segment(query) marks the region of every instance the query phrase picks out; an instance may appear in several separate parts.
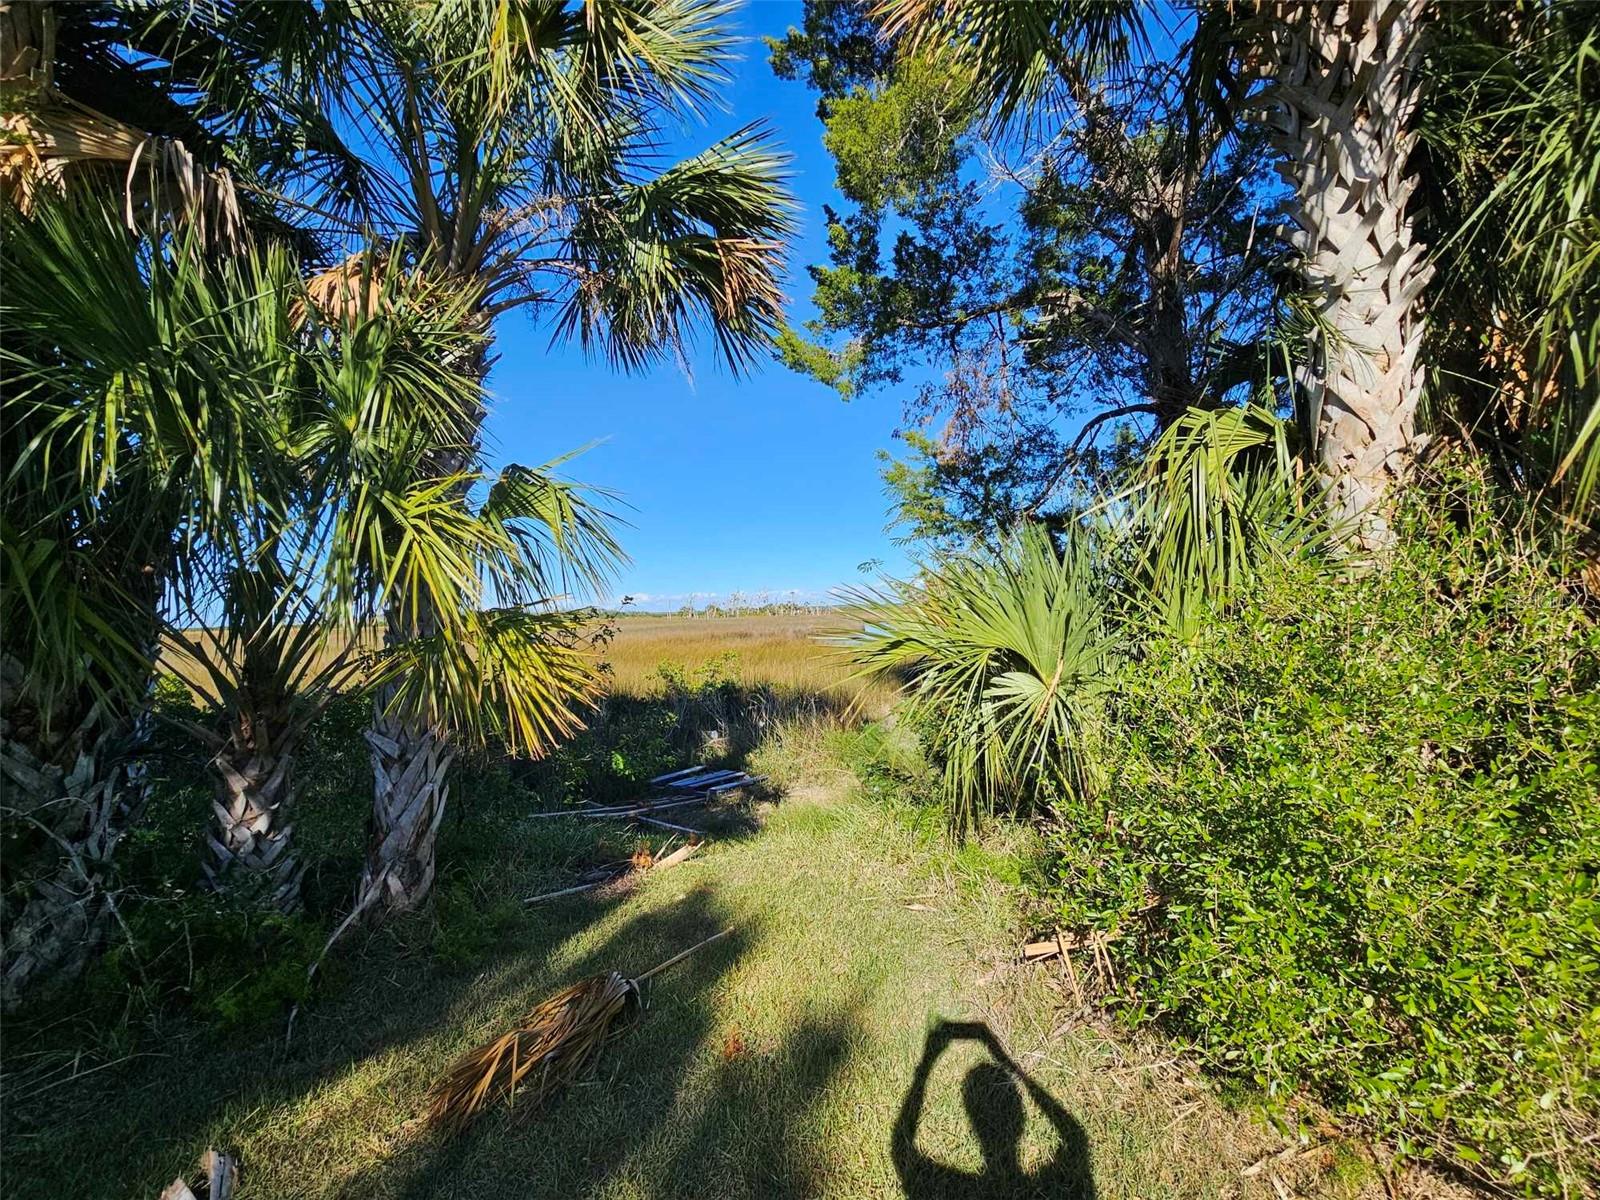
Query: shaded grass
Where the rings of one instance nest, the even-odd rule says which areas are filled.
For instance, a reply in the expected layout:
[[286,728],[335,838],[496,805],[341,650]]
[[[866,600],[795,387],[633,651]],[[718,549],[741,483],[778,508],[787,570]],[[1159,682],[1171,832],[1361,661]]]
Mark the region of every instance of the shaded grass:
[[[1005,965],[1017,914],[989,874],[994,861],[1031,852],[1019,833],[974,866],[886,805],[865,799],[836,755],[840,733],[794,727],[759,751],[755,764],[783,782],[782,803],[764,808],[760,833],[714,845],[681,867],[644,879],[637,889],[552,903],[520,915],[476,969],[449,968],[430,954],[426,919],[405,924],[341,955],[349,984],[310,1007],[288,1048],[278,1026],[224,1039],[193,1033],[168,1039],[155,1059],[136,1059],[6,1108],[6,1174],[21,1195],[150,1195],[211,1144],[240,1151],[246,1168],[242,1197],[896,1197],[903,1191],[889,1150],[895,1123],[933,1023],[949,1016],[986,1021],[1027,1071],[1081,1126],[1099,1197],[1273,1196],[1264,1179],[1240,1180],[1239,1169],[1282,1143],[1247,1115],[1231,1112],[1164,1063],[1088,1028],[1053,1029],[1056,1005],[1041,972]],[[610,1047],[597,1073],[536,1116],[498,1111],[452,1142],[430,1135],[420,1123],[429,1085],[456,1055],[499,1032],[554,988],[601,970],[641,971],[728,923],[738,930],[654,983],[645,1018]],[[593,827],[552,820],[501,829],[501,866],[471,878],[477,906],[540,889],[572,859],[589,858]],[[964,1042],[933,1065],[916,1143],[920,1153],[973,1173],[983,1165],[962,1100],[963,1076],[986,1056]],[[1050,1124],[1030,1104],[1019,1151],[1024,1171],[1037,1171],[1058,1149]],[[1343,1185],[1301,1194],[1357,1195]]]

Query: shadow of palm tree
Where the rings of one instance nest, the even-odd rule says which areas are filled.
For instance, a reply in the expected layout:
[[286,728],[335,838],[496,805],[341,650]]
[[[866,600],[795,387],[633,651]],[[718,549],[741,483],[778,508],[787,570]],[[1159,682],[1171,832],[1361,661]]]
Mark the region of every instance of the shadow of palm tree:
[[[498,954],[472,975],[442,968],[404,942],[406,926],[345,946],[330,968],[351,976],[337,994],[321,996],[301,1014],[292,1042],[286,1044],[281,1013],[221,1034],[185,1021],[168,1020],[148,1041],[154,1051],[133,1056],[128,1063],[32,1097],[7,1087],[4,1120],[7,1176],[13,1180],[48,1179],[60,1194],[92,1194],[108,1178],[121,1179],[130,1195],[153,1194],[175,1175],[189,1170],[208,1144],[243,1150],[247,1180],[252,1163],[251,1148],[240,1140],[239,1125],[258,1126],[262,1111],[286,1113],[366,1063],[392,1053],[405,1054],[484,1011],[504,1006],[526,986],[530,964],[537,975],[559,948],[603,918],[623,896],[543,914],[538,950]],[[27,1031],[7,1030],[8,1040]]]
[[826,1010],[820,1006],[802,1016],[778,1046],[748,1046],[733,1037],[715,1049],[717,1064],[696,1087],[679,1091],[670,1125],[643,1140],[622,1173],[640,1195],[666,1200],[800,1200],[827,1194],[827,1182],[819,1170],[826,1158],[808,1144],[813,1123],[808,1118],[848,1061],[862,1030],[860,997],[853,1002]]

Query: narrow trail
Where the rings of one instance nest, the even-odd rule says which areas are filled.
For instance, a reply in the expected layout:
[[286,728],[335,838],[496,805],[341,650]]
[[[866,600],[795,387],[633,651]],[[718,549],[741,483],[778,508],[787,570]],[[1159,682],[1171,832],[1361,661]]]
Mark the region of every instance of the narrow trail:
[[[1281,1167],[1291,1193],[1244,1169],[1288,1144],[1249,1113],[1229,1110],[1175,1063],[1090,1028],[1057,1028],[1059,1008],[1043,969],[1011,963],[1015,916],[999,889],[947,874],[922,838],[854,795],[849,775],[819,762],[779,806],[764,806],[760,830],[723,841],[632,889],[542,904],[526,949],[499,955],[478,974],[442,975],[402,952],[386,963],[379,944],[356,958],[363,978],[309,1009],[288,1060],[272,1045],[203,1045],[128,1081],[131,1102],[111,1113],[67,1115],[55,1145],[35,1144],[28,1156],[54,1155],[63,1195],[137,1195],[130,1184],[184,1166],[207,1144],[237,1149],[244,1161],[243,1199],[287,1196],[609,1198],[887,1198],[1026,1197],[1168,1200],[1239,1196],[1367,1197],[1384,1193],[1327,1149]],[[535,1117],[496,1112],[450,1143],[423,1132],[418,1121],[429,1084],[456,1054],[501,1030],[552,988],[599,970],[637,971],[729,923],[738,931],[653,983],[646,1017],[609,1047],[597,1074]],[[1026,1082],[995,1064],[1005,1054]]]
[[[1240,1171],[1286,1143],[1250,1116],[1232,1112],[1175,1069],[1094,1032],[1053,1031],[1055,1005],[1038,969],[1004,965],[1012,913],[998,892],[968,888],[930,868],[914,834],[852,796],[847,775],[835,772],[766,811],[759,833],[715,845],[683,866],[653,878],[551,949],[533,971],[535,955],[504,964],[451,1014],[458,1031],[432,1039],[452,1053],[502,1025],[550,985],[601,968],[636,969],[728,922],[738,932],[659,981],[645,1019],[610,1048],[599,1074],[534,1121],[495,1116],[447,1147],[399,1137],[325,1193],[419,1198],[436,1196],[802,1198],[1015,1196],[1181,1198],[1277,1195],[1265,1176],[1243,1178]],[[343,1095],[383,1126],[379,1111],[404,1110],[423,1082],[401,1062],[381,1057],[296,1110],[348,1125],[327,1108]],[[963,1021],[991,1033],[1033,1082],[1025,1103],[969,1024],[919,1072],[940,1021]],[[316,1129],[292,1120],[281,1127],[283,1152]],[[1333,1186],[1303,1195],[1357,1196],[1361,1189]],[[916,1103],[915,1137],[908,1140],[907,1095]]]

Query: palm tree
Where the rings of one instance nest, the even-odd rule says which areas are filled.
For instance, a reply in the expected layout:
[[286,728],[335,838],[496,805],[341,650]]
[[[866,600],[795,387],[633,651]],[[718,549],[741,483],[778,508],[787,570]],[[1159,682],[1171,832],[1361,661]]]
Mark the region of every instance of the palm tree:
[[[547,584],[555,569],[587,559],[598,568],[620,557],[603,514],[577,486],[542,468],[508,467],[494,481],[478,476],[433,480],[422,475],[418,459],[435,451],[440,440],[399,419],[345,421],[350,406],[334,406],[330,430],[348,444],[327,457],[317,473],[334,483],[286,525],[276,521],[248,565],[229,568],[220,625],[195,627],[180,636],[190,677],[200,676],[224,723],[221,729],[190,725],[190,731],[211,748],[216,800],[204,866],[211,884],[291,910],[298,903],[299,861],[292,845],[293,763],[309,727],[337,697],[353,688],[385,687],[385,714],[445,729],[453,741],[491,738],[535,758],[577,727],[599,688],[598,662],[581,644],[587,611],[558,608]],[[441,615],[435,637],[376,644],[371,634],[393,595],[402,588]],[[481,483],[489,486],[486,502],[463,513],[456,495]],[[277,556],[299,536],[286,566]],[[485,610],[490,592],[503,603]],[[362,389],[363,401],[383,389]]]
[[[128,235],[121,211],[89,201],[40,203],[30,220],[4,208],[4,268],[7,273],[4,418],[5,690],[0,696],[0,757],[8,831],[25,831],[7,847],[4,1002],[51,974],[69,974],[92,953],[115,908],[109,885],[113,854],[141,798],[129,778],[130,756],[159,641],[162,602],[182,565],[184,547],[217,532],[259,487],[256,464],[271,461],[270,364],[197,353],[239,316],[197,271],[170,272]],[[199,262],[191,242],[175,247],[176,261]]]
[[1425,377],[1420,355],[1426,331],[1421,301],[1434,271],[1409,202],[1421,181],[1413,164],[1427,0],[1349,0],[1303,4],[1263,0],[1233,34],[1243,43],[1242,64],[1263,74],[1266,86],[1249,102],[1266,108],[1269,133],[1284,159],[1286,178],[1293,188],[1292,217],[1298,228],[1288,234],[1324,330],[1298,377],[1331,512],[1370,547],[1388,541],[1383,499],[1404,476],[1419,445],[1417,415]]
[[[556,337],[573,337],[626,369],[680,353],[699,326],[709,330],[728,365],[743,370],[773,335],[782,312],[777,276],[791,217],[782,185],[783,160],[760,128],[749,127],[664,170],[654,170],[655,146],[671,123],[694,115],[724,79],[732,41],[721,28],[731,8],[724,0],[594,0],[578,8],[556,0],[516,3],[470,2],[304,7],[305,23],[335,31],[325,41],[335,68],[271,73],[262,87],[310,87],[361,143],[374,148],[351,225],[405,241],[439,274],[473,291],[477,327],[486,332],[497,317],[518,307],[551,317]],[[453,752],[438,728],[393,713],[382,696],[370,740],[376,781],[371,848],[358,907],[380,913],[408,909],[425,895]],[[406,605],[388,614],[390,640],[427,639],[439,632],[427,606]],[[471,445],[437,453],[428,470],[435,477],[458,474]],[[487,340],[478,351],[451,361],[453,368],[481,380],[490,363]]]
[[[479,476],[430,477],[423,466],[443,446],[462,445],[480,401],[478,380],[438,369],[439,359],[471,352],[479,336],[464,328],[471,309],[460,293],[431,283],[426,273],[364,271],[370,285],[356,290],[301,282],[297,260],[279,244],[213,263],[185,250],[147,253],[102,209],[98,221],[52,207],[17,227],[15,242],[42,281],[9,316],[48,350],[32,361],[20,346],[7,356],[24,386],[20,414],[41,430],[23,458],[35,471],[68,453],[87,454],[114,487],[128,488],[162,463],[191,467],[188,440],[218,453],[205,475],[161,475],[178,497],[204,497],[232,443],[248,444],[236,493],[215,511],[185,514],[162,606],[138,608],[146,622],[126,669],[136,692],[163,623],[168,651],[224,717],[220,728],[188,726],[210,749],[217,794],[205,865],[212,882],[292,909],[300,875],[291,840],[292,762],[307,728],[344,686],[370,680],[390,686],[386,714],[428,721],[457,737],[491,735],[534,755],[571,729],[596,690],[596,666],[576,637],[585,614],[553,607],[554,587],[575,572],[597,580],[620,555],[603,514],[581,489],[544,468],[507,467],[473,509],[460,502]],[[436,635],[376,649],[364,637],[397,596],[434,614]],[[112,539],[123,535],[97,492],[77,534]],[[239,416],[239,438],[205,404],[225,397]],[[107,440],[137,448],[138,454],[108,465],[99,447]],[[49,615],[51,597],[28,594],[28,606]],[[100,597],[89,618],[105,623],[109,605]],[[189,423],[176,399],[202,414]],[[116,815],[108,795],[101,825]]]
[[[0,999],[6,1006],[48,978],[67,978],[93,954],[115,910],[111,881],[114,851],[143,799],[132,761],[159,639],[160,609],[187,545],[223,524],[232,507],[255,489],[252,463],[270,453],[258,371],[185,356],[217,315],[199,275],[143,274],[130,246],[163,243],[189,257],[243,249],[253,224],[285,230],[269,192],[236,188],[239,171],[270,165],[275,147],[294,144],[301,162],[327,147],[314,133],[282,139],[280,113],[262,105],[250,126],[219,132],[204,121],[204,81],[180,68],[173,27],[158,28],[151,11],[115,4],[16,3],[0,11],[0,209],[4,212],[8,287],[4,342],[4,623],[9,639],[0,664],[0,762],[8,843],[4,866],[5,945]],[[64,288],[87,285],[101,302],[76,329],[60,321]],[[98,358],[73,361],[77,335],[98,339]]]

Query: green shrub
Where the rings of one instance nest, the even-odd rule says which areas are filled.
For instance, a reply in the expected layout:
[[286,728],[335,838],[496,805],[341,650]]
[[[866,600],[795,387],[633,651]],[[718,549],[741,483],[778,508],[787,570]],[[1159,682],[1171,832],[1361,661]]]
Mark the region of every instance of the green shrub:
[[1098,798],[1062,801],[1053,864],[1042,883],[1056,922],[1108,931],[1119,984],[1110,999],[1132,1020],[1157,1019],[1188,1037],[1221,1068],[1250,1076],[1272,1096],[1305,1086],[1421,1155],[1439,1150],[1533,1190],[1600,1174],[1600,693],[1600,627],[1564,589],[1554,557],[1518,546],[1471,486],[1402,521],[1400,546],[1376,569],[1342,578],[1292,561],[1266,567],[1240,601],[1188,639],[1152,632],[1120,673],[1094,751],[1107,788]]
[[182,895],[129,907],[126,934],[112,943],[84,980],[80,998],[89,1015],[132,1015],[128,1005],[135,1000],[139,1011],[188,1011],[208,1025],[223,1031],[262,1024],[282,1017],[291,1005],[308,996],[307,968],[321,949],[326,933],[321,922],[302,916],[287,916],[228,904],[221,897]]
[[540,790],[563,802],[574,803],[588,799],[602,804],[639,798],[649,779],[680,766],[682,756],[673,743],[677,723],[672,712],[658,700],[611,696],[584,729],[554,751],[539,770]]
[[510,936],[525,924],[526,909],[515,900],[506,898],[487,900],[477,894],[467,881],[456,881],[440,887],[436,893],[434,911],[437,925],[432,944],[434,956],[446,966],[455,969],[469,969],[479,966],[507,941]]

